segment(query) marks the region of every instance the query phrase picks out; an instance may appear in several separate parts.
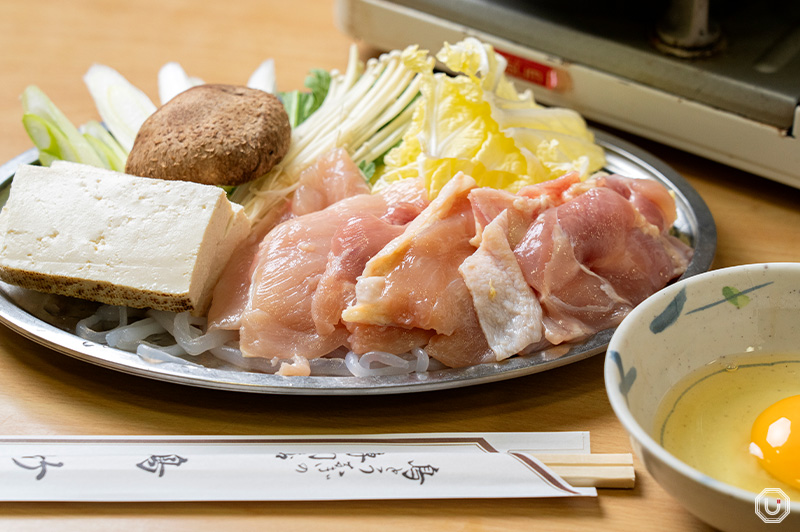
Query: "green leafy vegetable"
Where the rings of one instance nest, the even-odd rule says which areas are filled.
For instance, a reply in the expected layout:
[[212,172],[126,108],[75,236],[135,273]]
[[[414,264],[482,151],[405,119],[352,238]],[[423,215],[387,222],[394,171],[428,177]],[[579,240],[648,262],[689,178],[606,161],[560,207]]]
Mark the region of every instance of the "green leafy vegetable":
[[331,75],[328,71],[321,69],[312,69],[306,78],[304,84],[310,90],[313,97],[313,103],[311,106],[310,113],[312,113],[319,108],[327,95],[330,88],[331,79]]
[[310,116],[319,108],[327,95],[330,86],[331,76],[329,72],[321,69],[313,69],[306,78],[304,84],[311,92],[302,91],[280,92],[279,96],[287,111],[292,128],[296,127],[306,120]]
[[364,160],[358,166],[359,169],[367,182],[370,182],[375,173],[376,169],[376,165],[374,161],[369,162]]

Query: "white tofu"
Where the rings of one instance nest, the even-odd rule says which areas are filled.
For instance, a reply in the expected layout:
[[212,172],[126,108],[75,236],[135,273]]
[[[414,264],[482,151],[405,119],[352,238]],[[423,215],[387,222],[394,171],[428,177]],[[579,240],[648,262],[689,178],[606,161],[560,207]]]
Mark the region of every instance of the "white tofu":
[[221,188],[191,182],[150,179],[72,163],[63,163],[51,167],[21,166],[13,179],[9,198],[0,216],[0,278],[6,282],[42,292],[54,293],[116,305],[174,311],[190,310],[195,316],[207,312],[213,289],[231,253],[250,231],[249,221],[240,206],[230,202]]

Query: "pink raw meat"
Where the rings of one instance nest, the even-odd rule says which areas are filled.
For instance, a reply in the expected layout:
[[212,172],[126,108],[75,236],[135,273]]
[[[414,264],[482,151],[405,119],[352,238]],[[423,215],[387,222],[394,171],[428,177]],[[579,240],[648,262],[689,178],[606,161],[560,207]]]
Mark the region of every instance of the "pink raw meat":
[[[544,311],[545,337],[554,344],[581,339],[598,331],[616,325],[637,304],[685,271],[692,250],[667,233],[666,229],[674,219],[674,210],[668,209],[672,202],[664,202],[664,187],[658,184],[652,185],[614,177],[578,185],[583,193],[557,207],[546,210],[535,219],[514,251],[527,281],[537,291]],[[616,191],[630,191],[626,197]]]

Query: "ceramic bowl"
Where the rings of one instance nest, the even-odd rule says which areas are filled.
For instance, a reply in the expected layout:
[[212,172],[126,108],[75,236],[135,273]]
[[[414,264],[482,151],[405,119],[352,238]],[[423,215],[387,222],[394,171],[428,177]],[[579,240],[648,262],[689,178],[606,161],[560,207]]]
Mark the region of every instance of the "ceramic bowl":
[[[718,481],[685,464],[663,448],[652,435],[659,404],[664,395],[685,376],[722,356],[751,351],[799,353],[800,349],[800,263],[771,263],[746,265],[714,270],[682,280],[656,293],[634,309],[622,322],[610,341],[605,359],[604,374],[607,393],[613,410],[629,434],[634,451],[648,471],[663,488],[700,519],[721,530],[764,530],[765,522],[756,512],[758,494]],[[800,501],[793,501],[775,516],[765,515],[769,519],[784,518],[779,529],[800,530]]]

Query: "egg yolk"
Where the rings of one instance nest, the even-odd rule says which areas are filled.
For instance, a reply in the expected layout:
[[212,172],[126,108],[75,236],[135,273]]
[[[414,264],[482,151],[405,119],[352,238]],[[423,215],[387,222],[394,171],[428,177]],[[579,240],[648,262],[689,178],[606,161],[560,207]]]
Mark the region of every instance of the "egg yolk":
[[790,486],[800,487],[800,395],[796,395],[781,400],[768,407],[757,418],[752,426],[751,435],[750,453],[756,456],[761,466],[774,477]]

